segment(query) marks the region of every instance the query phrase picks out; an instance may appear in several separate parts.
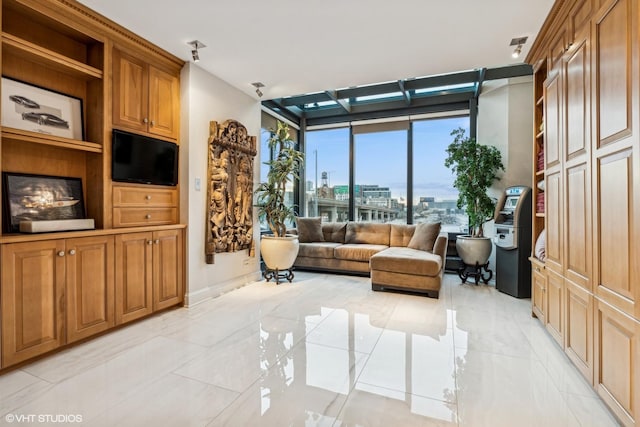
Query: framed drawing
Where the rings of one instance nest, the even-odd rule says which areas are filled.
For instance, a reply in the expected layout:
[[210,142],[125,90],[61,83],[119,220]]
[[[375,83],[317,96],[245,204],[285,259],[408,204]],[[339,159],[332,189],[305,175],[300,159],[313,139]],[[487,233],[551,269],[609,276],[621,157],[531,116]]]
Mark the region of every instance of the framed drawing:
[[2,112],[1,121],[2,126],[73,139],[83,140],[82,104],[82,100],[77,98],[8,78],[2,76],[1,87],[2,96],[1,105]]
[[3,197],[5,216],[5,231],[10,232],[18,232],[20,221],[25,220],[37,221],[71,219],[85,219],[85,213],[82,184],[81,178],[60,177],[3,172],[2,176],[3,186]]

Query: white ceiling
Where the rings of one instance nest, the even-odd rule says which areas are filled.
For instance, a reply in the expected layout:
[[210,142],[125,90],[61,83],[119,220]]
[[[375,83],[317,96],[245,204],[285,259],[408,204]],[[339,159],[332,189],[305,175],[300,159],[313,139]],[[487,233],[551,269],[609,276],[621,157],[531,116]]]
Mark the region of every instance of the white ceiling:
[[[191,47],[186,44],[196,38],[208,46],[200,50],[199,66],[246,93],[257,98],[252,82],[260,81],[265,84],[263,100],[359,85],[487,67],[493,67],[522,62],[552,5],[554,0],[249,0],[79,0],[84,4],[184,60],[191,60]],[[519,59],[511,58],[514,47],[509,46],[511,38],[529,36]]]

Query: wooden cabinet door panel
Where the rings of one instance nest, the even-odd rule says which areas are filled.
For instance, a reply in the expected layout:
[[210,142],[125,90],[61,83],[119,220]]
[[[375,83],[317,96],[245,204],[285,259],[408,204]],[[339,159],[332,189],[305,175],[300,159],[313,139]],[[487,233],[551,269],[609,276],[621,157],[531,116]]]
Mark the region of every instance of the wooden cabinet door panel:
[[116,279],[116,324],[124,323],[150,314],[153,308],[152,287],[153,274],[152,269],[152,233],[132,233],[128,234],[117,235],[115,239]]
[[161,136],[177,139],[177,134],[179,119],[179,86],[178,77],[149,66],[149,132]]
[[115,126],[123,126],[134,130],[147,131],[148,117],[148,92],[149,88],[148,75],[148,68],[147,64],[114,48],[113,62],[114,60],[113,68],[114,72],[113,81],[113,122]]
[[64,260],[65,245],[63,240],[51,240],[47,241],[10,244],[2,246],[2,280],[1,284],[2,330],[2,366],[8,366],[28,359],[54,349],[65,343],[64,316],[65,265]]
[[640,401],[637,390],[639,375],[637,368],[640,359],[638,349],[640,327],[639,323],[596,298],[595,303],[595,356],[594,385],[598,394],[621,421],[628,426],[636,425],[634,421],[637,420]]
[[535,262],[532,265],[532,308],[533,312],[543,325],[546,324],[545,315],[546,317],[546,274],[544,267]]
[[591,183],[589,173],[588,164],[584,163],[565,168],[565,202],[564,229],[565,235],[563,248],[564,252],[564,275],[577,284],[591,291],[592,258],[591,219],[590,187]]
[[581,287],[565,279],[565,302],[566,321],[565,334],[565,351],[574,364],[586,379],[591,383],[593,378],[593,295]]
[[67,305],[66,315],[67,323],[67,342],[76,341],[106,330],[114,325],[114,236],[99,236],[66,240]]
[[551,336],[562,346],[564,345],[564,321],[563,316],[564,310],[564,306],[563,302],[564,298],[564,278],[552,270],[547,270],[547,300],[546,327]]
[[631,9],[632,4],[637,0],[616,0],[609,3],[601,15],[594,18],[595,78],[596,97],[595,102],[597,130],[596,143],[598,148],[627,136],[631,133],[632,103],[632,85],[633,54],[637,55],[637,46],[633,48],[630,44],[638,36],[633,34],[634,25],[633,20],[634,14]]
[[617,307],[628,314],[634,315],[635,305],[636,286],[631,279],[632,267],[638,261],[633,256],[633,250],[631,233],[633,229],[632,206],[633,197],[632,150],[625,151],[598,159],[596,166],[597,180],[597,186],[601,189],[594,205],[594,211],[598,233],[596,237],[596,263],[595,292],[600,298]]
[[153,266],[154,270],[154,310],[158,310],[178,304],[183,301],[183,234],[182,230],[167,230],[154,232]]

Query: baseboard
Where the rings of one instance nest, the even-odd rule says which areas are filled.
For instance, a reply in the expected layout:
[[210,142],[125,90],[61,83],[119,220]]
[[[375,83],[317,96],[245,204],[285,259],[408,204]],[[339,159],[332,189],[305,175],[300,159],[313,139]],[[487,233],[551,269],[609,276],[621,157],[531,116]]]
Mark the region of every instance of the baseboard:
[[193,292],[186,292],[184,305],[186,307],[191,307],[213,298],[255,282],[261,280],[262,276],[260,271],[256,271],[249,274],[243,275],[222,283],[218,283]]

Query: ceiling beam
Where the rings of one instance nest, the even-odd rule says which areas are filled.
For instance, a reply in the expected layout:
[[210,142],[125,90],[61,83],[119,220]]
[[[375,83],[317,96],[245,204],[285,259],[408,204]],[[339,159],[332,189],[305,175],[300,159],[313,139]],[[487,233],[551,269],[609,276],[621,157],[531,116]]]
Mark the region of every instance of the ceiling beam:
[[282,105],[275,100],[264,100],[261,104],[265,107],[271,110],[293,122],[299,125],[301,117],[297,115],[288,108],[283,107]]
[[485,77],[486,72],[486,68],[479,69],[474,97],[474,98],[478,98],[478,97],[481,92],[482,85]]
[[307,104],[312,104],[316,102],[324,102],[332,100],[326,92],[320,92],[318,93],[308,94],[302,95],[283,98],[279,99],[280,104],[286,107],[295,105],[300,106]]
[[337,91],[337,95],[339,99],[355,98],[359,97],[377,95],[388,93],[397,92],[398,88],[397,82],[388,82],[379,84],[343,89]]
[[350,104],[346,101],[337,97],[337,91],[333,90],[331,90],[325,92],[328,96],[340,106],[345,112],[349,113],[351,112],[351,108]]
[[398,80],[398,85],[402,93],[405,100],[406,105],[411,105],[411,96],[410,92],[405,89],[404,81],[402,80]]
[[[307,119],[307,126],[325,125],[339,123],[347,123],[353,121],[373,119],[378,119],[394,117],[398,117],[398,109],[384,110],[365,112],[354,113],[347,115],[341,115],[324,117],[312,118]],[[468,110],[469,106],[468,100],[464,102],[432,105],[420,106],[414,106],[405,108],[402,115],[413,115],[433,113],[438,113],[454,111],[461,111]]]
[[531,65],[527,64],[518,64],[509,66],[494,68],[490,68],[486,70],[485,80],[492,80],[524,76],[533,75],[533,69]]

